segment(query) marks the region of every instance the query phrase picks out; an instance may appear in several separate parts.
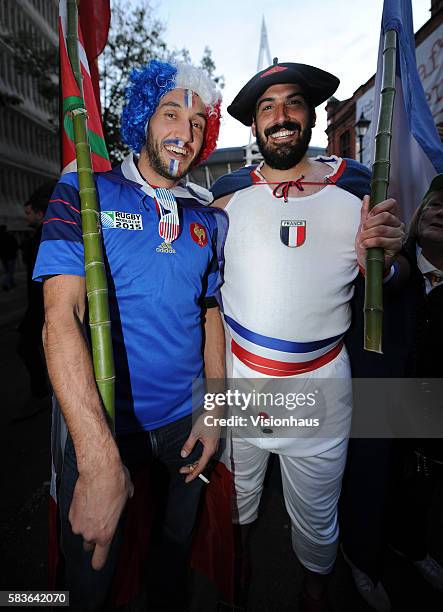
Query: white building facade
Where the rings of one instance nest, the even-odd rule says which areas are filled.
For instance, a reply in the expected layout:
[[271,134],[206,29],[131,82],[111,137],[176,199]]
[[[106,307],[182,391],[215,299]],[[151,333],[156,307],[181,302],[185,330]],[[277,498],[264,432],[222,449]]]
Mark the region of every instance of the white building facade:
[[[58,48],[57,22],[58,16],[58,0],[0,0],[0,224],[6,224],[10,230],[19,231],[27,228],[23,212],[23,205],[34,190],[46,181],[57,177],[60,170],[58,128],[58,99],[49,100],[40,93],[35,78],[25,71],[21,73],[17,70],[14,59],[17,52],[11,39],[17,40],[29,37],[36,41],[39,49]],[[48,66],[48,76],[56,80],[57,74],[49,74],[55,69]]]

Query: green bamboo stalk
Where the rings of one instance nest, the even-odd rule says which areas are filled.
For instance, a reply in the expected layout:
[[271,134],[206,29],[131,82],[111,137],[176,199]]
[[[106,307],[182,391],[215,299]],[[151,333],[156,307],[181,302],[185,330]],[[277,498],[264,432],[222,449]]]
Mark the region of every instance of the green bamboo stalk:
[[[85,264],[86,286],[89,310],[89,324],[91,332],[92,352],[95,378],[105,409],[113,424],[115,416],[114,401],[114,387],[115,379],[107,283],[100,232],[99,212],[92,165],[91,154],[87,133],[87,112],[84,106],[72,112],[80,198]],[[77,34],[78,30],[78,15],[77,0],[67,0],[68,16],[67,46],[70,63],[83,99],[82,78],[78,50]]]
[[[392,122],[395,93],[397,35],[395,30],[388,30],[384,36],[383,63],[383,75],[377,131],[375,138],[375,158],[371,183],[370,209],[380,202],[386,199],[389,184],[390,164],[390,151],[392,136]],[[382,289],[384,265],[384,250],[380,248],[371,248],[367,251],[364,314],[364,349],[382,354],[383,295]]]

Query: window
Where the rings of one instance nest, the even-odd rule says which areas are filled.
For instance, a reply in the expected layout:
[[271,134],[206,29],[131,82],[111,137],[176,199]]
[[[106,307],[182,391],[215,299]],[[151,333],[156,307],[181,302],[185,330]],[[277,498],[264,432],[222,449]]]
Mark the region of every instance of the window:
[[349,130],[347,130],[341,134],[339,138],[340,146],[340,157],[351,157],[351,153],[350,134]]

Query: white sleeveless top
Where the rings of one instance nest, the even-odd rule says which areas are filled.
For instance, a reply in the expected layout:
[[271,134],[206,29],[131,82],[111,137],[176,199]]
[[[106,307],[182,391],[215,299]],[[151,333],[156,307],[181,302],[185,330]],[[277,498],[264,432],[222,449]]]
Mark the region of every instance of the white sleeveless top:
[[[225,281],[221,291],[225,317],[231,337],[246,350],[274,360],[297,361],[312,360],[322,355],[336,345],[349,327],[351,318],[350,301],[353,295],[352,283],[358,273],[355,239],[360,220],[361,202],[356,196],[332,184],[312,195],[301,197],[289,197],[287,202],[273,195],[273,185],[258,184],[235,193],[224,209],[229,217],[229,228],[225,248]],[[337,159],[331,173],[335,172],[342,160]]]

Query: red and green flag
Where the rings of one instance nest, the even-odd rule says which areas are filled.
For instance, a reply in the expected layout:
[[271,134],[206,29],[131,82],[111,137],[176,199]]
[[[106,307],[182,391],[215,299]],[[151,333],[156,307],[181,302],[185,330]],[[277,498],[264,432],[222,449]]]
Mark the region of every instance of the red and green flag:
[[[97,172],[110,170],[111,166],[104,139],[99,107],[98,74],[96,63],[96,58],[105,46],[108,34],[110,13],[109,0],[81,0],[78,25],[78,51],[83,79],[82,83],[83,93],[79,88],[72,70],[68,55],[66,38],[67,32],[67,0],[59,0],[59,26],[61,89],[62,99],[62,173],[71,172],[77,169],[71,112],[80,108],[86,108],[88,115],[88,137],[91,150],[93,169]],[[82,31],[83,23],[88,34],[88,41],[85,45]],[[91,76],[90,60],[93,67]]]
[[93,87],[99,111],[101,107],[100,101],[99,74],[97,60],[98,56],[102,53],[107,42],[111,15],[109,0],[81,0],[79,7],[79,19],[84,39],[84,46],[89,65]]
[[[98,70],[96,64],[96,58],[102,51],[106,43],[109,29],[110,13],[109,0],[81,0],[81,16],[78,22],[78,48],[82,77],[82,88],[79,88],[72,70],[67,50],[67,0],[59,0],[60,75],[62,102],[61,132],[62,136],[62,173],[76,171],[77,168],[71,112],[77,109],[86,109],[88,117],[87,121],[88,135],[94,172],[108,171],[111,167],[104,140],[99,108]],[[57,511],[57,473],[61,472],[62,444],[62,426],[55,417],[53,425],[52,440],[52,473],[49,506],[49,531],[48,570],[49,588],[54,589],[59,587],[60,557]],[[81,25],[88,25],[84,28],[85,34],[92,39],[85,45]],[[96,68],[91,73],[90,67]]]

